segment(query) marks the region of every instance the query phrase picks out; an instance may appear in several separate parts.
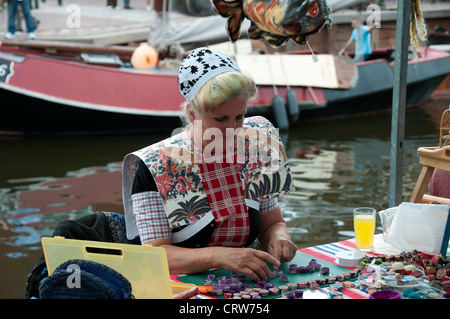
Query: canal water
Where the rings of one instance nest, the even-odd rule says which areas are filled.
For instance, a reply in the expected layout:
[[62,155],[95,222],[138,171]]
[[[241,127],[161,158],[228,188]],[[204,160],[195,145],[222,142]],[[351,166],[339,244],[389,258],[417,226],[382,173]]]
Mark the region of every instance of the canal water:
[[[57,223],[64,220],[77,218],[98,211],[123,212],[121,196],[121,162],[124,155],[168,136],[169,133],[97,136],[0,136],[0,261],[2,270],[0,274],[0,298],[23,298],[26,277],[42,253],[40,237],[51,235]],[[359,206],[370,206],[380,210],[388,207],[391,116],[389,112],[332,121],[302,124],[282,136],[291,164],[296,191],[279,200],[292,238],[299,248],[353,238],[352,209]],[[449,99],[430,101],[420,106],[407,110],[403,177],[404,187],[404,200],[407,201],[421,169],[416,152],[418,147],[438,145],[440,115],[448,107]],[[380,224],[378,219],[377,224],[379,232]]]

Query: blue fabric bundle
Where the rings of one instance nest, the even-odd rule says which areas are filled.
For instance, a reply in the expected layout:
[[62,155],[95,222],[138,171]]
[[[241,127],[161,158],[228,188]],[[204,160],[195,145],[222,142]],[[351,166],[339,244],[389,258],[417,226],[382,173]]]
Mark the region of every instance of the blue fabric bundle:
[[41,281],[39,289],[39,299],[132,299],[132,288],[130,283],[123,275],[111,268],[103,264],[87,260],[74,259],[61,264],[52,274]]

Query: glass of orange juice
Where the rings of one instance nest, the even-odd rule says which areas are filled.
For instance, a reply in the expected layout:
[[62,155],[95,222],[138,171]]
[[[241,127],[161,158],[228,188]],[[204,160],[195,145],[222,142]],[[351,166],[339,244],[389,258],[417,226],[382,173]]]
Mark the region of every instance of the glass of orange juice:
[[373,241],[376,223],[376,211],[374,208],[366,207],[361,207],[353,209],[354,222],[355,240],[356,248],[360,250],[370,250],[373,246]]

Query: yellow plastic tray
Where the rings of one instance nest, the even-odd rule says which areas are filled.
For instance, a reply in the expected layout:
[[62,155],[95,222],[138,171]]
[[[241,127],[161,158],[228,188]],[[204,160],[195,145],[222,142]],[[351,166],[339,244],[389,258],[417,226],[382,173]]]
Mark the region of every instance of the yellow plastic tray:
[[[165,248],[142,245],[118,244],[114,243],[68,239],[57,236],[52,238],[46,236],[41,240],[49,274],[50,275],[58,266],[67,261],[73,259],[78,259],[89,260],[101,263],[117,271],[129,280],[132,286],[132,293],[136,299],[173,299],[173,293]],[[99,253],[98,249],[104,250]]]

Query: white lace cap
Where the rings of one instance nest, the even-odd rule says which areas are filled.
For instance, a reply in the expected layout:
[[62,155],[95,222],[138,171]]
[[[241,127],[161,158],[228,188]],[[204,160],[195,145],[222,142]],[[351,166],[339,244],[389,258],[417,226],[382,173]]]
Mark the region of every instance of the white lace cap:
[[179,89],[182,95],[189,101],[193,99],[200,88],[209,80],[219,74],[226,72],[241,72],[240,68],[233,59],[221,52],[214,52],[205,47],[194,49],[183,61],[179,70]]

